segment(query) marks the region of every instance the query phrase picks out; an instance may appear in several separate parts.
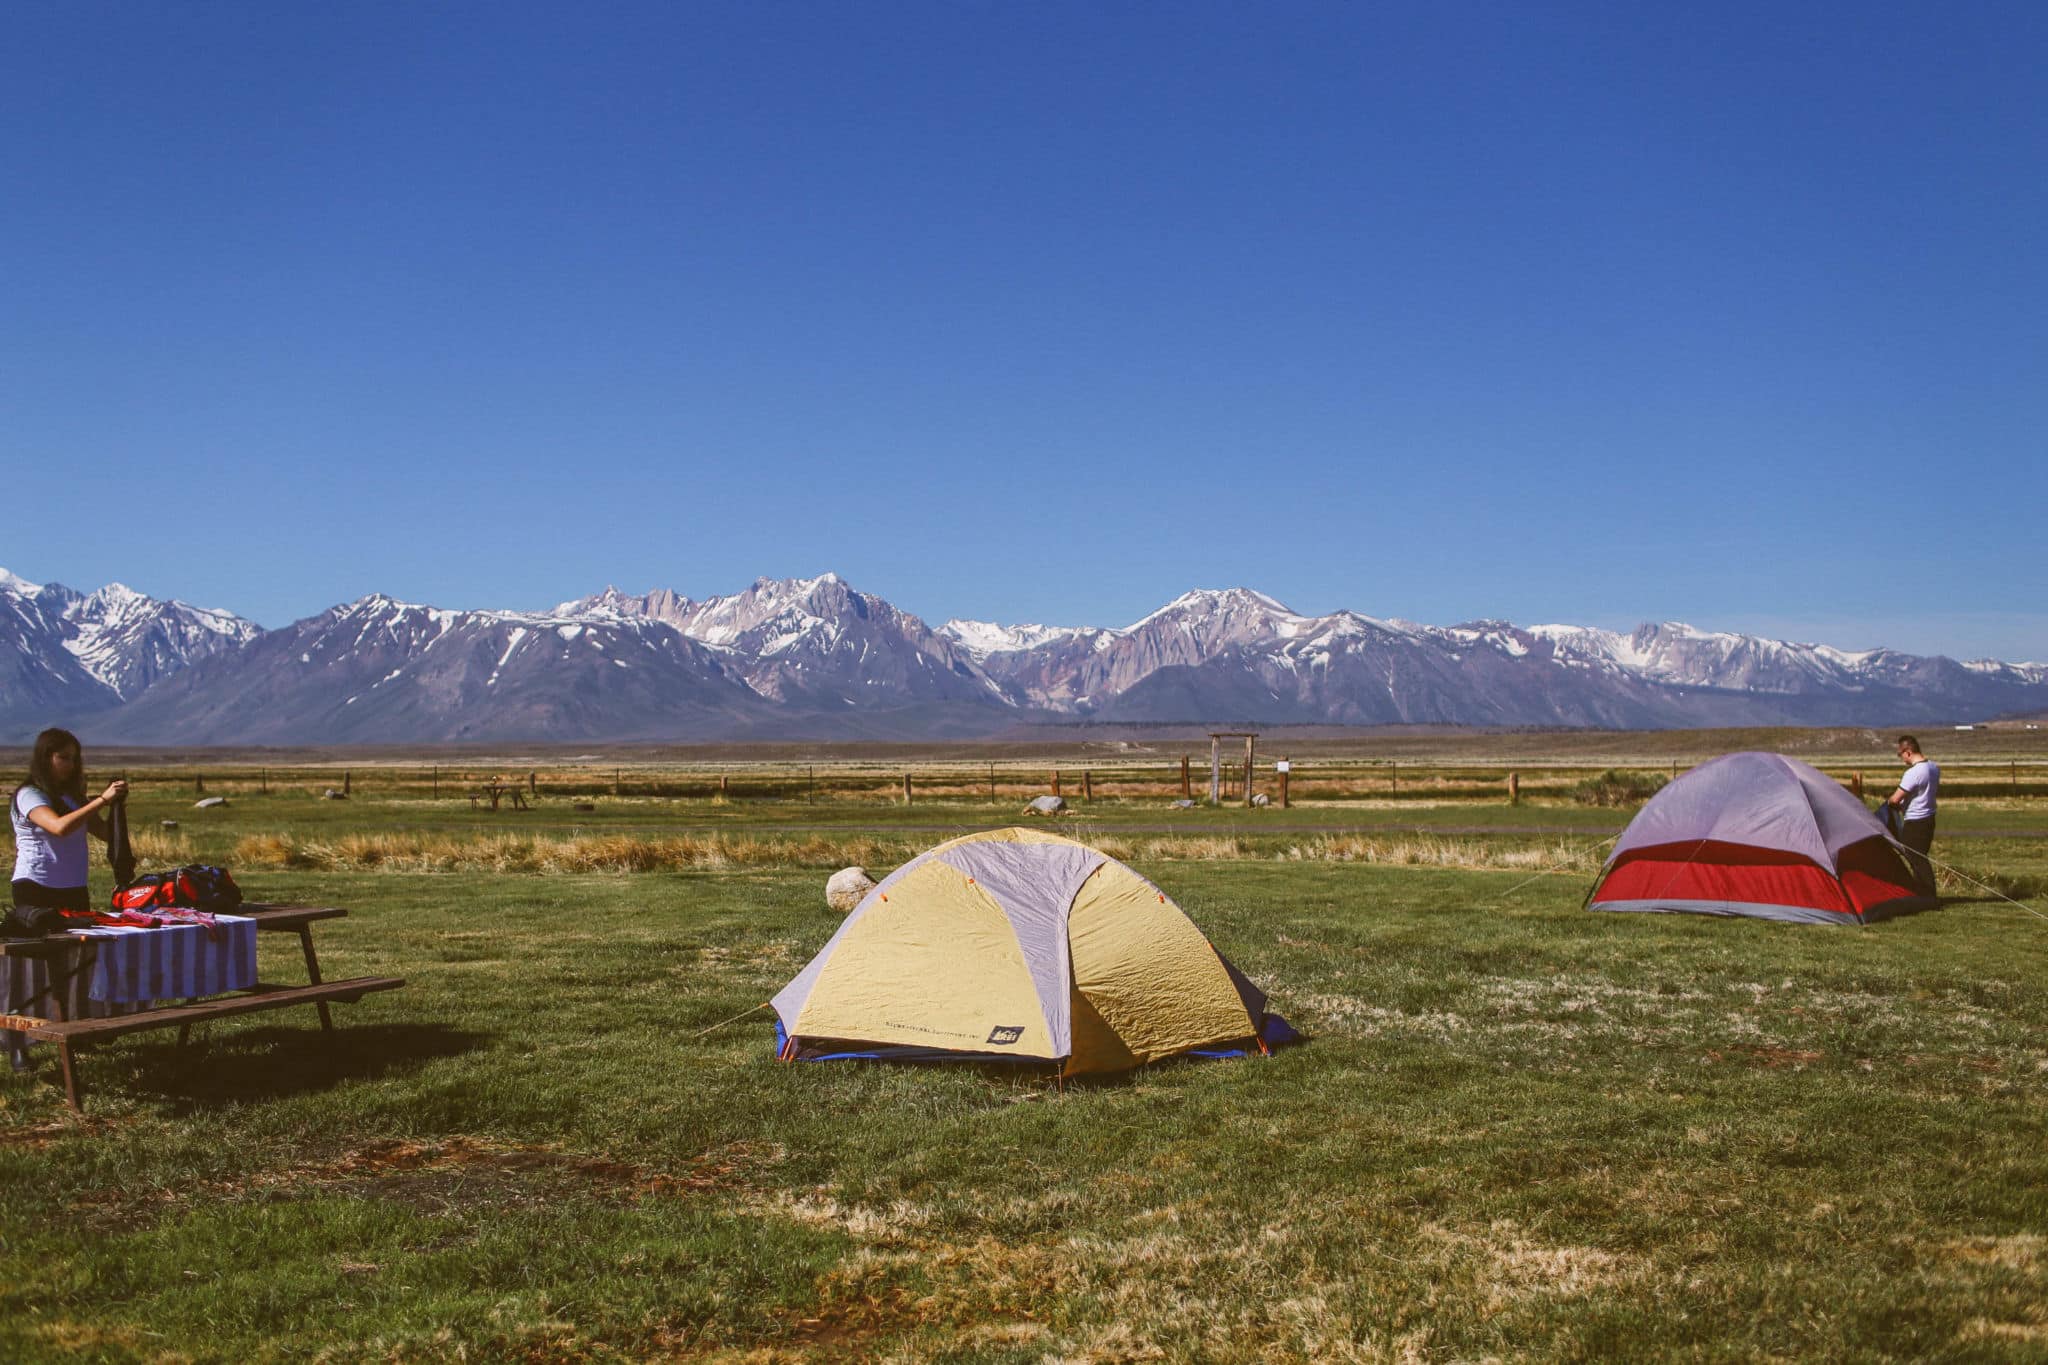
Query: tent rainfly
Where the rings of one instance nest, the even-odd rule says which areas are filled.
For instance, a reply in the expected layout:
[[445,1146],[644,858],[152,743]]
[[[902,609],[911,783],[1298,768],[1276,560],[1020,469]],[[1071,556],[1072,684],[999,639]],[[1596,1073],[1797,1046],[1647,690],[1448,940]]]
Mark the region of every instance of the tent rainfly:
[[1051,834],[1015,827],[952,839],[907,862],[867,894],[820,953],[773,1000],[780,1060],[878,1059],[1025,1063],[1043,1066],[1065,1076],[1122,1070],[1176,1055],[1239,1055],[1295,1039],[1285,1022],[1267,1011],[1265,995],[1231,965],[1159,888],[1094,848]]
[[1937,901],[1920,893],[1896,842],[1876,815],[1840,784],[1806,763],[1770,752],[1740,752],[1712,760],[1672,781],[1648,801],[1619,838],[1587,903],[1592,910],[1703,913],[1810,923],[1859,924],[1935,906]]

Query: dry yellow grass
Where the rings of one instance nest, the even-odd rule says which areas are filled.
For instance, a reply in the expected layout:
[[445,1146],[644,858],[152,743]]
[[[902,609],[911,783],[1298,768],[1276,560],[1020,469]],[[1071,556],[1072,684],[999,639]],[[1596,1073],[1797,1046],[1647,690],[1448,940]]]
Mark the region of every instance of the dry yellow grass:
[[234,848],[236,866],[338,871],[564,873],[631,873],[711,869],[891,865],[913,852],[907,846],[870,838],[839,838],[817,835],[799,839],[773,840],[715,833],[654,838],[629,835],[604,835],[552,838],[516,835],[472,837],[399,833],[348,834],[328,839],[298,839],[281,833],[246,835]]
[[[778,839],[715,832],[655,837],[627,834],[551,837],[527,835],[460,835],[383,832],[308,838],[279,833],[250,834],[236,844],[232,858],[236,867],[337,871],[563,873],[633,873],[715,869],[863,866],[879,873],[915,856],[925,845],[907,840],[821,833]],[[1133,836],[1081,834],[1083,840],[1114,859],[1138,862],[1285,861],[1534,872],[1554,869],[1591,875],[1599,866],[1601,847],[1569,842],[1516,847],[1483,840],[1414,836],[1328,835],[1281,843],[1231,835]]]
[[1291,845],[1279,856],[1290,861],[1327,862],[1358,862],[1381,865],[1456,868],[1471,870],[1533,871],[1551,868],[1592,874],[1599,869],[1605,846],[1581,841],[1562,841],[1533,847],[1505,845],[1495,841],[1414,835],[1325,835]]

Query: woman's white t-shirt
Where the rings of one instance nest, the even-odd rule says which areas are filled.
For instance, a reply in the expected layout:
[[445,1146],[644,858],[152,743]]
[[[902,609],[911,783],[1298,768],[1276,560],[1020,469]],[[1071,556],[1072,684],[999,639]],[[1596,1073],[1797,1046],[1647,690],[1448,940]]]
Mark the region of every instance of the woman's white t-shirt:
[[39,788],[25,784],[13,796],[11,815],[17,851],[13,880],[29,880],[53,889],[68,889],[87,885],[89,878],[88,830],[82,822],[69,836],[53,837],[28,818],[29,811],[45,806],[66,815],[77,806],[66,798],[61,806]]

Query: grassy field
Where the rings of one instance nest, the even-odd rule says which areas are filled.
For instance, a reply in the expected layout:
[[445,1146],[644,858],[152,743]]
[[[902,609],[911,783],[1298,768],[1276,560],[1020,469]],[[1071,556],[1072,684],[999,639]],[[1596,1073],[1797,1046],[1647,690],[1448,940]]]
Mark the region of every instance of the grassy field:
[[[2048,1359],[2048,922],[1951,877],[1945,910],[1856,931],[1579,911],[1590,872],[1628,811],[1579,806],[1561,794],[1340,802],[1288,811],[1166,811],[1157,799],[1096,800],[1062,828],[1135,860],[1311,1039],[1268,1060],[1165,1066],[1060,1092],[1041,1079],[957,1069],[776,1065],[765,1011],[694,1036],[768,998],[831,934],[822,873],[850,860],[880,871],[953,831],[1015,822],[1014,801],[916,800],[542,792],[534,811],[479,811],[358,770],[348,803],[278,781],[205,812],[173,776],[137,787],[146,862],[229,860],[252,895],[350,906],[320,937],[328,975],[402,974],[408,988],[339,1009],[335,1043],[287,1014],[214,1024],[182,1054],[167,1034],[139,1035],[85,1053],[90,1118],[69,1117],[49,1063],[0,1085],[0,1359],[1267,1361],[1683,1358]],[[2047,802],[1990,793],[1945,804],[1939,857],[2048,913]],[[267,975],[294,980],[296,945],[265,945]]]

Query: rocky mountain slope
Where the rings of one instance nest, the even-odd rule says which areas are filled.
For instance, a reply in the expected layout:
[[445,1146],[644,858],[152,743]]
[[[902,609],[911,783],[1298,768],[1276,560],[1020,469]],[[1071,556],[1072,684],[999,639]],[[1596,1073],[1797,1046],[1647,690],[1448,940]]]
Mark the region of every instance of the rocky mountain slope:
[[718,653],[753,691],[771,701],[798,708],[828,710],[936,702],[1011,705],[1015,699],[976,667],[966,649],[878,597],[857,591],[833,573],[810,579],[759,579],[742,592],[698,602],[663,590],[635,598],[611,589],[595,597],[567,604],[561,610],[580,617],[614,614],[657,620]]
[[659,621],[627,615],[444,611],[373,595],[261,636],[234,654],[211,657],[161,682],[95,726],[108,738],[144,743],[350,743],[705,738],[750,730],[775,714],[717,655]]

